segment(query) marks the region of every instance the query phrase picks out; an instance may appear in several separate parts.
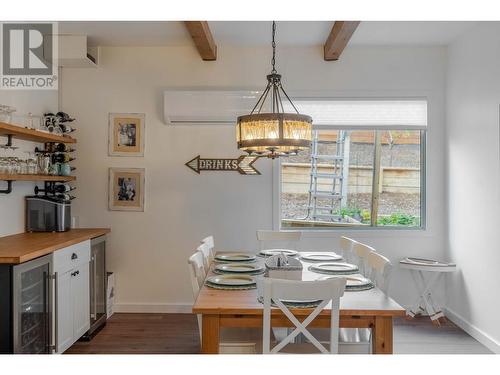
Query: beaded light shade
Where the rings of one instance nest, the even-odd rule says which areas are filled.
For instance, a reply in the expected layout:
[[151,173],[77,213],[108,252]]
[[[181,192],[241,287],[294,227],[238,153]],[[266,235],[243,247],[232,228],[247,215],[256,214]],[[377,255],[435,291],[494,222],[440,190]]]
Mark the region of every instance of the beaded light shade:
[[[251,155],[266,156],[274,159],[279,156],[292,155],[310,147],[312,136],[312,117],[300,114],[283,88],[281,82],[281,75],[276,73],[275,64],[275,35],[276,25],[273,21],[272,40],[273,53],[272,62],[272,71],[267,77],[268,83],[264,91],[250,114],[238,117],[236,133],[238,148],[247,152]],[[285,113],[281,95],[287,99],[296,113]],[[272,112],[260,113],[266,102],[267,98],[271,103]]]

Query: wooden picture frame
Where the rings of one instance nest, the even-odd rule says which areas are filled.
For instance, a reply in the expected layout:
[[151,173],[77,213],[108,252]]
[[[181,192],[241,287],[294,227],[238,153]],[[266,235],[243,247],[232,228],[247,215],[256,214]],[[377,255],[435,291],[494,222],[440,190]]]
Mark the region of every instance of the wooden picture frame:
[[145,168],[109,168],[109,182],[108,193],[109,211],[135,211],[144,212],[145,178]]
[[140,157],[144,156],[145,142],[145,113],[109,113],[108,148],[108,152],[109,156],[121,156]]

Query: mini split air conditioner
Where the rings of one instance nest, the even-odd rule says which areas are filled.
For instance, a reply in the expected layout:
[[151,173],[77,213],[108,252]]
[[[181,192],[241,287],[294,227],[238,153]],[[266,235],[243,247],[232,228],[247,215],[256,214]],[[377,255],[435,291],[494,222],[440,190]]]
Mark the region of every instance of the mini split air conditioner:
[[250,113],[261,94],[261,91],[241,90],[237,91],[223,90],[166,90],[164,93],[164,122],[169,125],[190,124],[229,124],[234,125],[238,116]]

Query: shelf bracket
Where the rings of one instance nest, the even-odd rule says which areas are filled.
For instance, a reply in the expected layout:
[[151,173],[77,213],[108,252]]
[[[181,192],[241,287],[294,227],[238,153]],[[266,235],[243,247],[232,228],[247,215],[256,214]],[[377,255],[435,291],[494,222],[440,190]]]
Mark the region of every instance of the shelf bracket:
[[5,135],[7,136],[7,142],[6,144],[1,146],[3,148],[12,148],[12,140],[13,136],[14,135],[10,134]]
[[12,192],[12,182],[14,181],[9,180],[5,182],[7,182],[7,187],[6,189],[2,189],[0,190],[0,194],[8,194]]

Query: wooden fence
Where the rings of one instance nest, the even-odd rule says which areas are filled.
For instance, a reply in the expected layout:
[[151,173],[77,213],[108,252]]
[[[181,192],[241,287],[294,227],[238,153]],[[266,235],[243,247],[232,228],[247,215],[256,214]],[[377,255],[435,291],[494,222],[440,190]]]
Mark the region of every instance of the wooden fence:
[[[405,193],[407,194],[420,192],[420,169],[416,168],[382,167],[379,188],[379,192],[398,193]],[[310,177],[310,164],[306,163],[282,163],[282,192],[287,193],[292,193],[307,194],[309,189]],[[348,183],[349,183],[348,194],[371,193],[373,177],[373,168],[369,166],[350,166]],[[327,191],[332,189],[331,183],[328,179],[320,178],[318,189]],[[331,172],[331,168],[320,164],[318,167],[318,173],[326,173]]]

